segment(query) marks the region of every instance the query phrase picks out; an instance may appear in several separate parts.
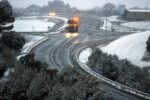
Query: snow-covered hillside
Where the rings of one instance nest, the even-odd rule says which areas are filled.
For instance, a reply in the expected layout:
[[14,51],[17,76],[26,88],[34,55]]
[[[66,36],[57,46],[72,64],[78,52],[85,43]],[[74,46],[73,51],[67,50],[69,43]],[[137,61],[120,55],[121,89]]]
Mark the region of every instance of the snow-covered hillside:
[[119,55],[117,56],[121,59],[127,59],[132,62],[132,63],[141,67],[148,66],[150,65],[150,63],[142,61],[141,60],[146,50],[146,41],[147,41],[150,34],[150,31],[145,32],[137,33],[131,35],[125,36],[112,42],[106,46],[101,48],[100,49],[104,52],[110,54],[114,55],[112,54]]
[[45,21],[41,20],[16,20],[14,23],[14,29],[12,29],[18,32],[37,32],[44,31],[48,31],[48,27],[51,27],[55,25],[55,23]]

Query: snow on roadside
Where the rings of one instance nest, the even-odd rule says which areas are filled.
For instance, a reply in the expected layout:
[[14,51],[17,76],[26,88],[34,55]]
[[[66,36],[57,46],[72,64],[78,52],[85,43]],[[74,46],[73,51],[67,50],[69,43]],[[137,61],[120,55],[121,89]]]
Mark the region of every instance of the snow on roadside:
[[118,16],[110,16],[109,18],[108,16],[108,21],[112,22],[116,22],[120,21],[118,18]]
[[60,19],[64,21],[64,25],[57,30],[60,30],[66,27],[68,19],[66,18],[55,16],[46,16],[49,18],[55,18]]
[[86,64],[88,62],[88,58],[91,54],[92,53],[92,49],[88,48],[84,50],[80,53],[79,57],[79,61],[84,64]]
[[133,28],[142,29],[150,30],[150,21],[140,21],[136,22],[130,22],[122,24],[124,26]]
[[141,60],[146,50],[146,40],[147,42],[149,35],[150,37],[150,31],[145,32],[137,33],[122,37],[112,42],[106,46],[101,48],[100,48],[103,52],[113,55],[115,54],[116,55],[120,58],[118,59],[128,59],[132,63],[140,67],[149,66],[150,64],[150,62],[146,62],[142,61]]
[[43,39],[45,38],[41,36],[37,36],[27,35],[25,36],[26,42],[22,49],[21,48],[21,52],[20,55],[17,56],[17,60],[18,60],[22,57],[25,56],[32,47],[34,45]]
[[[103,26],[99,29],[107,30],[112,30],[112,25],[108,20],[107,23],[105,19],[103,22]],[[107,27],[107,29],[105,28]],[[107,25],[107,26],[106,26],[106,25]]]
[[31,20],[29,19],[25,20],[21,20],[19,19],[14,22],[14,26],[13,30],[19,32],[38,32],[43,31],[47,31],[50,29],[47,27],[51,27],[50,28],[54,26],[55,24],[56,23],[49,22],[42,20]]
[[45,37],[41,36],[37,36],[27,35],[25,36],[26,42],[26,43],[23,47],[21,51],[21,53],[27,53],[30,48],[36,43]]

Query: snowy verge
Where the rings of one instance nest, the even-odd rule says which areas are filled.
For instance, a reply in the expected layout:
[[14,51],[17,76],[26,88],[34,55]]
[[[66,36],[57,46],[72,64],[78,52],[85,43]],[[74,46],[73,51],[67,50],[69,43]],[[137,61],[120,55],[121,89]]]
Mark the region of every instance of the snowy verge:
[[28,36],[25,37],[27,42],[26,43],[23,47],[20,54],[17,58],[18,59],[19,59],[29,53],[32,49],[33,48],[39,44],[47,39],[47,37],[39,36],[30,36],[32,35]]
[[103,52],[113,55],[115,54],[116,55],[120,58],[118,59],[126,59],[130,61],[135,65],[140,66],[138,67],[150,66],[150,62],[146,62],[142,61],[143,56],[146,50],[146,40],[147,42],[149,35],[150,37],[150,31],[145,32],[137,33],[126,36],[124,36],[112,42],[106,46],[101,48],[100,48]]
[[80,62],[86,64],[88,61],[88,59],[92,52],[92,49],[90,48],[88,48],[84,50],[80,53],[79,58]]
[[99,29],[108,30],[112,30],[112,25],[109,21],[103,20],[103,26]]
[[57,30],[65,29],[64,28],[66,27],[68,19],[63,17],[53,16],[44,16],[48,18],[53,18],[60,19],[64,21],[64,25]]

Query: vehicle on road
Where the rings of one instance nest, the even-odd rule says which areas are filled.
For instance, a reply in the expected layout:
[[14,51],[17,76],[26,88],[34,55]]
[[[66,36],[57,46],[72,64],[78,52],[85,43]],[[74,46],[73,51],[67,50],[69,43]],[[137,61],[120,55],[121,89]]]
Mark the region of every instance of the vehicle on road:
[[56,16],[56,14],[53,10],[52,12],[49,12],[49,16]]
[[65,37],[69,38],[73,38],[79,36],[78,31],[78,23],[79,19],[78,16],[74,16],[73,18],[67,21],[67,25],[65,29],[66,29],[66,32]]

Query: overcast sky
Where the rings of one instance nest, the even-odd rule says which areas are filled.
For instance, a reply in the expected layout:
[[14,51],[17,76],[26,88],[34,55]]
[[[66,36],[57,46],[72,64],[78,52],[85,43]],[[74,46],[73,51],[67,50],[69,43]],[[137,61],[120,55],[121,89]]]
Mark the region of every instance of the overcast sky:
[[[71,6],[76,7],[82,9],[89,9],[94,7],[95,6],[101,6],[106,3],[106,0],[62,0],[63,1],[66,3],[69,3]],[[128,8],[136,6],[142,7],[146,7],[146,6],[150,8],[150,0],[107,0],[109,2],[116,4],[126,4]],[[53,1],[51,0],[9,0],[13,7],[22,7],[24,8],[31,4],[36,4],[42,6],[42,5],[46,5],[48,1]]]

